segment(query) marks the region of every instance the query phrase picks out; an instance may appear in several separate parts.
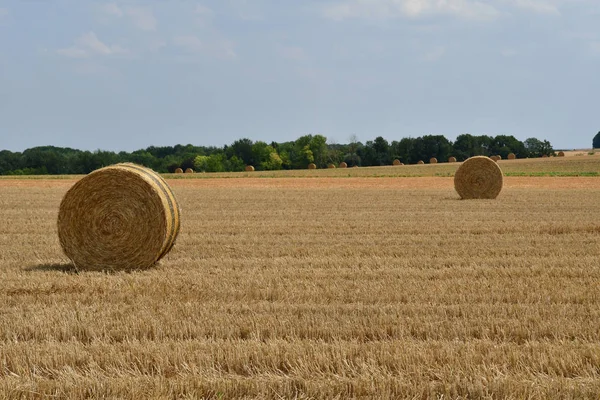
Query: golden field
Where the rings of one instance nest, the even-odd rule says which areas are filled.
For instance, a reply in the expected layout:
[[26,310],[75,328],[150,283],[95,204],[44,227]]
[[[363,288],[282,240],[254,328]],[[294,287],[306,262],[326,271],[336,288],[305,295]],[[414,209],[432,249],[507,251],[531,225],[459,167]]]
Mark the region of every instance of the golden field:
[[496,200],[459,201],[450,177],[459,164],[225,174],[196,174],[169,180],[182,208],[182,229],[174,250],[153,269],[128,273],[75,272],[61,252],[56,232],[56,219],[61,198],[77,178],[0,180],[0,398],[36,399],[57,398],[191,399],[200,398],[408,398],[597,399],[600,392],[600,192],[600,159],[588,156],[499,162],[506,174],[504,190]]

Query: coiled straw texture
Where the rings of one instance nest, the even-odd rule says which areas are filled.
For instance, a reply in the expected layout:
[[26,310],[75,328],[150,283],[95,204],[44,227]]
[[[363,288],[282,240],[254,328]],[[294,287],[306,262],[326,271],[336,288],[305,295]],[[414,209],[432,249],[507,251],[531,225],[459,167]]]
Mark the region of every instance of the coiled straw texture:
[[63,198],[60,206],[58,218],[58,234],[62,249],[78,269],[87,270],[129,270],[149,268],[169,252],[174,245],[180,229],[180,208],[171,189],[160,175],[149,169],[135,164],[125,163],[102,168],[87,175],[70,188]]
[[503,186],[503,174],[498,164],[491,159],[485,156],[476,156],[468,159],[459,167],[455,174],[454,179],[455,189],[462,199],[495,199],[501,191]]

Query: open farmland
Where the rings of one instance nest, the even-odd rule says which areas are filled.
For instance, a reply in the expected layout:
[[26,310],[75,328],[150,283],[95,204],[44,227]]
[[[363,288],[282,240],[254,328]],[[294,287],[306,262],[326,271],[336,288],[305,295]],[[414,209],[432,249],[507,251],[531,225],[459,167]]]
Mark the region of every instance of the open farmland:
[[458,164],[324,170],[182,175],[169,181],[182,207],[182,230],[174,250],[153,269],[129,273],[75,272],[61,253],[56,232],[56,219],[61,198],[76,179],[0,179],[0,398],[329,398],[597,398],[600,391],[600,217],[597,211],[600,193],[600,158],[584,156],[552,159],[500,161],[506,176],[504,189],[497,200],[459,201],[451,177]]

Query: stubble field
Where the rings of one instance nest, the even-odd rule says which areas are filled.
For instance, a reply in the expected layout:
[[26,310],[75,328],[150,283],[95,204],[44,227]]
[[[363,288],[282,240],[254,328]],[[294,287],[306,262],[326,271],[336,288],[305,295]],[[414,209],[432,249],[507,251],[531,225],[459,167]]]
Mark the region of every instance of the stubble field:
[[458,201],[451,178],[442,176],[457,165],[372,168],[275,174],[196,174],[194,178],[168,180],[182,207],[182,229],[174,250],[153,269],[129,273],[75,272],[61,253],[55,228],[60,199],[76,179],[0,179],[0,398],[273,398],[598,398],[600,388],[600,179],[592,175],[600,171],[600,162],[572,156],[570,164],[558,159],[521,161],[520,165],[501,162],[502,169],[516,172],[506,177],[504,189],[497,200]]

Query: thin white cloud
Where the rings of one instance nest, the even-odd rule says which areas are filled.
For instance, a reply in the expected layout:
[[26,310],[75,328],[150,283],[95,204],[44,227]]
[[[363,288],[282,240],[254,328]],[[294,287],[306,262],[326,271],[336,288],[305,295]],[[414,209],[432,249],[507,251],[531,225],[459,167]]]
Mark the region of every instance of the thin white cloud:
[[561,15],[557,5],[550,2],[546,0],[513,0],[516,7],[527,10],[537,13],[542,14],[557,15]]
[[517,56],[518,54],[518,53],[515,49],[509,48],[508,48],[501,50],[500,53],[503,56],[508,58]]
[[127,54],[127,50],[117,45],[107,45],[98,38],[94,32],[91,31],[80,36],[76,41],[74,46],[68,48],[58,49],[57,53],[70,58],[87,58],[96,55],[105,56],[110,55]]
[[155,30],[157,25],[157,21],[153,14],[152,10],[147,8],[141,7],[127,7],[125,10],[125,14],[132,19],[133,22],[136,27],[142,30],[150,31]]
[[424,61],[433,62],[437,61],[443,57],[446,53],[446,49],[443,47],[439,46],[432,49],[428,52],[424,54],[423,59]]
[[294,46],[284,46],[279,49],[280,54],[285,58],[290,60],[299,61],[303,61],[307,59],[307,55],[304,49],[300,47]]
[[127,17],[138,29],[148,31],[156,30],[157,24],[157,20],[153,13],[152,9],[145,7],[121,7],[115,3],[105,3],[99,8],[102,13],[118,18]]
[[173,38],[173,44],[178,47],[182,48],[190,52],[202,52],[205,48],[202,41],[196,36],[192,35],[185,35],[183,36],[177,36]]
[[233,42],[229,40],[220,38],[208,37],[205,39],[201,39],[194,35],[183,35],[181,36],[177,36],[173,38],[172,43],[176,46],[190,53],[199,53],[219,58],[236,58],[237,56],[235,52],[235,46]]
[[325,6],[322,11],[325,17],[335,20],[342,20],[356,18],[379,19],[387,19],[403,17],[414,18],[434,14],[445,14],[467,19],[491,19],[496,17],[501,14],[495,7],[490,4],[474,0],[348,0],[343,2],[339,2]]
[[124,14],[123,10],[115,3],[106,3],[108,4],[104,4],[100,7],[103,12],[110,15],[118,17],[122,17]]

